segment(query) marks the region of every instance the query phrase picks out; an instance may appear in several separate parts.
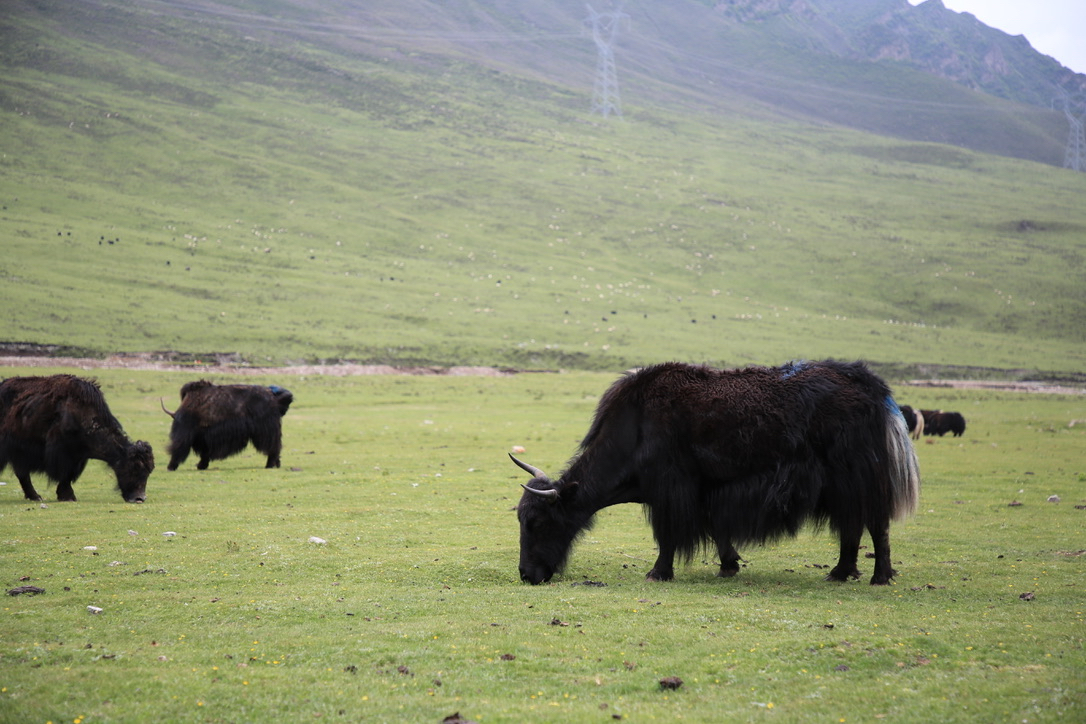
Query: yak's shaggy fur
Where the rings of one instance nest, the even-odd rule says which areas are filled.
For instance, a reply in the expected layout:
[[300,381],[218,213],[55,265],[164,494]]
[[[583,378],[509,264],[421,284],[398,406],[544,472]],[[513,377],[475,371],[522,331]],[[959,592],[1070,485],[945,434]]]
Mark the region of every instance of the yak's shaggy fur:
[[57,500],[76,501],[72,485],[80,477],[89,459],[102,460],[114,470],[122,497],[129,502],[144,502],[147,480],[154,467],[153,450],[147,442],[131,442],[110,410],[96,382],[70,375],[56,375],[48,377],[14,377],[0,383],[0,471],[10,464],[28,500],[42,500],[30,480],[30,472],[43,472],[57,484]]
[[862,364],[824,361],[726,371],[678,363],[661,364],[627,374],[605,391],[579,452],[556,481],[540,470],[514,460],[533,476],[517,508],[521,527],[521,578],[534,584],[546,581],[564,565],[574,541],[590,526],[598,509],[632,501],[644,505],[660,552],[648,579],[671,580],[675,554],[688,560],[704,545],[714,543],[721,559],[719,576],[735,575],[740,559],[734,546],[795,534],[807,522],[828,523],[840,538],[840,559],[826,578],[840,581],[858,577],[858,549],[865,526],[872,536],[875,556],[874,584],[887,584],[895,574],[890,562],[889,521],[913,512],[918,502],[920,480],[916,456],[903,418],[885,383]]
[[201,470],[206,469],[210,461],[224,459],[240,452],[251,442],[257,450],[267,456],[266,468],[279,467],[282,447],[281,421],[293,400],[291,391],[275,386],[267,387],[252,385],[216,385],[206,380],[185,383],[180,390],[181,406],[173,413],[165,411],[173,417],[170,435],[168,470],[173,471],[186,460],[192,449],[201,457],[196,466]]

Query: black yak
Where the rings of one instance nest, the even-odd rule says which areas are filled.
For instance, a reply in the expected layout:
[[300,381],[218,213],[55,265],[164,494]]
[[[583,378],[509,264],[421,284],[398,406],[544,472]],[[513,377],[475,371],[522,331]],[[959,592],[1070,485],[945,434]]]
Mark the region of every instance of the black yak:
[[63,374],[47,377],[14,377],[0,382],[0,471],[10,464],[28,500],[42,500],[30,480],[30,472],[43,472],[57,484],[57,501],[77,501],[72,485],[80,477],[89,459],[103,460],[114,472],[121,495],[126,502],[143,503],[145,498],[147,480],[154,467],[153,450],[147,442],[131,442],[110,410],[96,381]]
[[904,421],[887,385],[861,362],[796,362],[778,368],[756,367],[728,371],[670,362],[628,373],[605,391],[578,453],[557,480],[513,457],[513,461],[532,476],[518,505],[521,579],[532,584],[544,583],[563,568],[575,540],[592,525],[596,511],[620,503],[642,503],[660,551],[647,579],[672,580],[675,554],[688,561],[700,547],[714,542],[720,558],[720,577],[738,573],[740,557],[734,546],[795,534],[805,522],[827,523],[840,539],[840,557],[826,579],[837,581],[858,578],[858,550],[865,526],[873,539],[875,562],[871,584],[887,584],[896,573],[890,563],[889,522],[915,511],[920,487],[918,463]]
[[952,433],[954,437],[962,436],[965,430],[966,424],[965,418],[959,412],[945,412],[942,419],[947,431]]
[[950,412],[926,410],[922,411],[925,418],[924,434],[931,436],[937,435],[941,437],[948,433],[952,433],[956,438],[964,433],[966,424],[964,417],[959,412]]
[[210,461],[224,459],[240,452],[251,442],[256,449],[267,456],[266,468],[279,468],[282,445],[281,434],[281,418],[286,414],[293,399],[291,391],[276,386],[236,385],[215,385],[205,379],[184,384],[180,389],[181,405],[174,413],[163,408],[173,419],[170,435],[168,470],[173,471],[186,460],[192,449],[201,457],[196,468],[205,470]]

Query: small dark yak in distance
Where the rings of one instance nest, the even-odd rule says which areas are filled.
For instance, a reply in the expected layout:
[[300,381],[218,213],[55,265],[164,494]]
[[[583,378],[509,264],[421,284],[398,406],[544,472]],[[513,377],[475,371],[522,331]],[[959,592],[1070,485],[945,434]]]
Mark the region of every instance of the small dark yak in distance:
[[192,449],[201,457],[196,467],[204,471],[211,460],[221,460],[241,452],[251,442],[256,449],[267,456],[266,468],[280,467],[282,417],[286,414],[293,399],[291,391],[276,386],[238,385],[216,385],[204,379],[184,384],[180,389],[181,405],[174,413],[163,408],[173,419],[170,435],[168,470],[173,471],[186,460]]
[[963,435],[966,427],[966,422],[964,416],[957,412],[949,412],[929,410],[919,411],[926,423],[922,434],[930,436],[937,435],[941,437],[950,432],[956,437]]
[[43,472],[57,484],[57,500],[76,501],[72,485],[80,477],[89,459],[102,460],[114,471],[120,492],[126,502],[144,503],[147,479],[154,468],[153,450],[147,442],[131,442],[110,410],[96,382],[70,375],[56,375],[47,377],[14,377],[0,382],[0,471],[10,464],[28,500],[42,500],[31,481],[30,472]]
[[917,459],[904,420],[885,383],[862,363],[826,361],[726,370],[670,362],[626,374],[605,391],[578,453],[556,481],[540,469],[512,459],[532,476],[517,507],[520,529],[520,575],[531,584],[546,582],[564,566],[574,542],[592,525],[596,511],[620,503],[642,503],[660,551],[647,579],[672,580],[675,554],[688,561],[699,548],[714,542],[720,558],[720,577],[738,573],[740,557],[734,546],[796,534],[805,522],[827,523],[840,539],[840,558],[826,578],[837,582],[859,577],[858,550],[865,526],[872,536],[875,560],[872,584],[887,584],[896,573],[890,564],[889,523],[916,510],[920,484]]

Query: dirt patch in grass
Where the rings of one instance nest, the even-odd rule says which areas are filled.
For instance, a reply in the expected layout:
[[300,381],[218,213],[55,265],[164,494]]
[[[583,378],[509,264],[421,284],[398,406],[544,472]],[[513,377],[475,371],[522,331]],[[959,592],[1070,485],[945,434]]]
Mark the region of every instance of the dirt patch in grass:
[[154,359],[148,355],[111,355],[101,359],[84,357],[0,356],[0,367],[62,367],[83,370],[108,369],[122,369],[214,373],[257,376],[264,375],[313,375],[336,376],[387,375],[503,376],[518,374],[522,370],[479,366],[417,366],[399,367],[388,365],[371,365],[346,363],[328,364],[306,364],[281,367],[265,367],[245,365],[195,362],[180,364],[176,362]]
[[1038,382],[1008,381],[976,380],[910,380],[906,384],[916,387],[962,389],[977,389],[1016,392],[1058,394],[1081,395],[1086,394],[1086,389],[1061,385]]

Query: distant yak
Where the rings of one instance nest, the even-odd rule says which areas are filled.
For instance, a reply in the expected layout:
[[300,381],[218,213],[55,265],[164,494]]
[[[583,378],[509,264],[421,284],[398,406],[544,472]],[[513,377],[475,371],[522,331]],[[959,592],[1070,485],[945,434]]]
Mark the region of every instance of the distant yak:
[[965,430],[966,424],[965,418],[959,412],[949,412],[929,410],[923,410],[922,413],[925,421],[924,434],[943,436],[949,432],[955,437],[962,436]]
[[235,385],[215,385],[205,379],[184,384],[180,389],[181,405],[175,412],[170,412],[162,402],[163,410],[173,418],[170,435],[168,470],[177,470],[193,449],[200,457],[197,468],[204,471],[211,460],[221,460],[241,452],[251,442],[256,449],[267,456],[266,468],[279,468],[282,445],[281,422],[293,400],[292,392],[277,386]]
[[887,584],[896,573],[890,563],[889,522],[915,511],[920,484],[917,459],[904,420],[885,383],[862,364],[828,361],[726,370],[676,363],[660,364],[624,375],[605,392],[577,455],[556,481],[539,469],[513,458],[514,462],[532,476],[517,507],[520,529],[520,577],[533,585],[548,581],[564,567],[574,542],[591,526],[598,510],[624,502],[643,505],[660,552],[646,578],[671,581],[676,553],[688,561],[702,545],[714,544],[720,558],[719,576],[734,576],[741,560],[734,546],[795,534],[806,522],[827,523],[840,539],[840,557],[826,579],[836,581],[858,578],[858,550],[865,527],[872,537],[875,562],[871,584]]
[[0,471],[10,464],[26,498],[33,501],[43,499],[31,483],[30,472],[44,472],[50,480],[57,482],[57,501],[77,501],[72,486],[82,473],[89,459],[102,460],[114,471],[120,492],[126,502],[144,503],[147,479],[154,468],[153,450],[147,442],[131,442],[109,408],[97,383],[91,380],[63,374],[47,377],[14,377],[0,382]]

